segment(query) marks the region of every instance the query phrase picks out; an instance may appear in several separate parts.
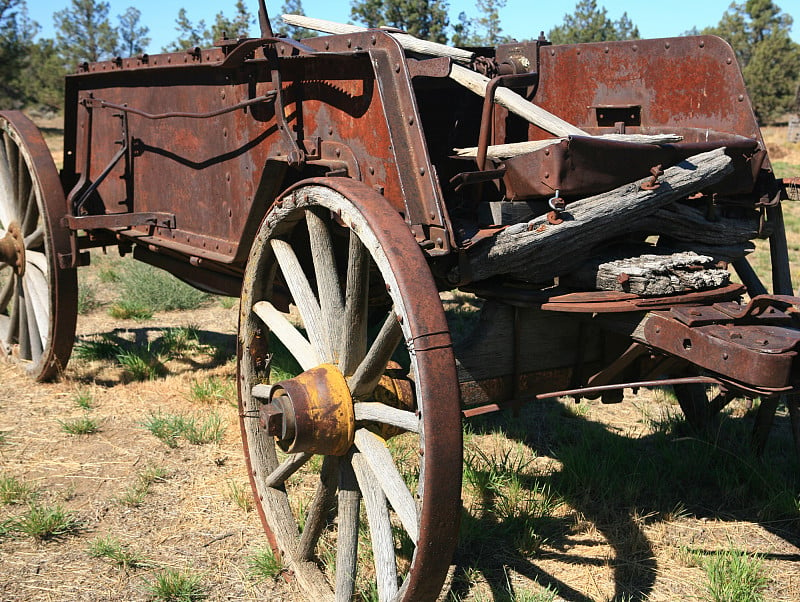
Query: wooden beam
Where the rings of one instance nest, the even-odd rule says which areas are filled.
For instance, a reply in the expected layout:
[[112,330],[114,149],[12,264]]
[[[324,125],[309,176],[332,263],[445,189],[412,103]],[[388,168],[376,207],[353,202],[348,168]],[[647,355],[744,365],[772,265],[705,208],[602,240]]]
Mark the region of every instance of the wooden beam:
[[[495,102],[533,124],[557,136],[580,135],[589,135],[588,133],[530,102],[510,89],[501,87],[496,90]],[[433,56],[446,56],[458,63],[468,64],[474,57],[473,53],[452,47],[422,40],[406,34],[390,33],[401,45],[405,50]],[[283,15],[281,19],[292,25],[334,34],[343,34],[367,31],[367,28],[296,15]],[[458,64],[453,64],[450,75],[451,79],[482,97],[485,96],[487,86],[490,80],[485,76]]]
[[466,259],[469,273],[460,275],[465,279],[475,281],[501,274],[506,274],[531,281],[543,281],[558,275],[567,273],[585,261],[598,244],[637,229],[641,220],[675,201],[682,199],[719,181],[733,170],[731,160],[721,148],[694,156],[665,171],[659,187],[654,190],[644,190],[639,187],[645,180],[625,185],[609,192],[571,203],[563,215],[564,221],[556,225],[550,224],[546,216],[540,216],[526,223],[515,224],[469,249]]
[[[487,149],[487,158],[500,160],[534,152],[563,141],[565,137],[550,139],[495,145],[490,145]],[[656,135],[630,134],[606,134],[594,137],[600,139],[624,142],[650,144],[656,145],[679,142],[683,140],[682,136],[670,134]],[[478,147],[455,148],[454,151],[458,157],[472,158],[477,157]]]

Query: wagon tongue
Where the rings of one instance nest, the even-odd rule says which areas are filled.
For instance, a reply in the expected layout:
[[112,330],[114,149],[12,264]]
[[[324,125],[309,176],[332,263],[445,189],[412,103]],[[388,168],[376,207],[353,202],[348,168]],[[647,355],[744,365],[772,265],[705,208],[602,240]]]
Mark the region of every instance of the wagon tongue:
[[800,298],[780,295],[762,295],[755,297],[745,308],[737,303],[716,303],[710,306],[694,307],[680,306],[664,311],[651,311],[645,320],[643,335],[646,344],[672,355],[682,358],[719,376],[722,380],[747,391],[763,395],[787,392],[800,386],[800,368],[796,353],[800,347]]

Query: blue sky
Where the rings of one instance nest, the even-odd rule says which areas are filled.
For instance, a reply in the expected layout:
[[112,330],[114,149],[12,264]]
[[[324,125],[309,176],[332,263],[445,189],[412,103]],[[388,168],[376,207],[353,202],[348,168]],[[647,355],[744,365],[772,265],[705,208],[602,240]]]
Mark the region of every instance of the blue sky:
[[[598,5],[606,8],[611,19],[617,20],[625,11],[645,38],[677,36],[695,26],[699,29],[717,23],[730,4],[730,0],[673,0],[657,2],[622,0],[598,0]],[[194,22],[204,19],[207,23],[213,22],[215,14],[221,10],[228,16],[233,16],[235,0],[109,0],[113,20],[129,6],[136,6],[142,13],[142,23],[150,28],[151,43],[149,51],[154,54],[175,38],[175,19],[180,8],[185,6],[190,19]],[[546,32],[563,22],[564,15],[573,9],[578,0],[539,2],[532,0],[507,0],[506,6],[500,13],[504,33],[520,39],[536,37],[541,30]],[[54,35],[52,14],[68,5],[70,0],[27,0],[30,16],[42,26],[41,36],[50,37]],[[350,1],[302,0],[304,11],[309,16],[346,22],[349,17]],[[795,41],[800,41],[800,0],[776,0],[777,5],[796,20],[791,35]],[[451,20],[455,21],[461,10],[473,17],[477,15],[474,0],[449,0]],[[271,15],[279,13],[283,0],[266,0]],[[257,13],[257,0],[245,0],[252,13]],[[258,29],[254,26],[252,34]]]

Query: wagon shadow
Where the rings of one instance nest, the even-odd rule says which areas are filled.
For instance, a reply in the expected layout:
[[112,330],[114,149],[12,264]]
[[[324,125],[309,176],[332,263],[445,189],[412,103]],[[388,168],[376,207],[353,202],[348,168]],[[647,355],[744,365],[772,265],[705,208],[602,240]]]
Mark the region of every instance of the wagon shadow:
[[[471,590],[470,572],[481,572],[497,602],[516,599],[509,571],[518,573],[572,602],[586,602],[594,598],[537,565],[552,561],[580,567],[612,567],[614,583],[612,600],[646,599],[652,592],[659,569],[654,547],[646,532],[647,525],[683,518],[754,522],[795,547],[800,547],[800,511],[796,500],[800,477],[787,416],[776,417],[773,433],[763,458],[756,458],[748,445],[752,420],[724,416],[704,433],[698,433],[673,416],[644,437],[626,436],[603,424],[572,413],[554,399],[525,406],[519,417],[485,416],[470,421],[471,431],[477,435],[500,433],[537,456],[551,458],[558,462],[557,470],[518,474],[519,480],[530,492],[545,492],[568,505],[572,511],[556,515],[546,512],[518,525],[519,517],[477,511],[462,513],[461,540],[456,556],[456,576],[451,591],[454,598],[459,600]],[[523,550],[519,544],[521,529],[530,528],[535,532],[533,549],[529,537]],[[483,499],[476,506],[485,509],[497,500]],[[768,558],[764,550],[747,550]],[[608,546],[610,553],[604,553],[595,546]]]
[[[103,332],[81,335],[76,338],[73,356],[78,361],[83,360],[84,364],[75,379],[81,382],[89,382],[104,386],[111,386],[130,381],[123,373],[111,377],[105,376],[109,368],[121,367],[115,363],[115,357],[120,353],[151,354],[155,357],[161,356],[169,365],[168,374],[180,374],[197,370],[210,370],[226,365],[236,354],[236,336],[208,330],[191,329],[191,340],[186,352],[170,353],[170,343],[166,340],[178,329],[167,327],[151,327],[143,326],[139,328],[116,328]],[[102,347],[96,353],[97,357],[92,357],[95,353],[94,347]],[[103,348],[109,349],[103,358]]]

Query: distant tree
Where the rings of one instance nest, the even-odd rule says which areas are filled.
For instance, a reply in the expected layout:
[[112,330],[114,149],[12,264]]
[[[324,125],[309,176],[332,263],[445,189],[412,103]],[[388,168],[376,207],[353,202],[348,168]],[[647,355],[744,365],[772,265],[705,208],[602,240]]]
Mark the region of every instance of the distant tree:
[[272,21],[273,33],[295,39],[299,39],[318,36],[318,32],[304,28],[290,25],[286,23],[281,19],[281,15],[286,14],[305,15],[301,0],[286,0],[281,7],[279,14]]
[[618,21],[612,21],[607,14],[607,10],[603,7],[598,7],[596,0],[580,0],[576,5],[573,14],[565,14],[563,24],[551,29],[548,34],[549,39],[557,44],[593,42],[633,39],[640,38],[638,29],[632,22],[625,12]]
[[449,24],[447,0],[351,0],[351,18],[370,27],[388,26],[398,28],[419,38],[442,43],[447,41],[446,30]]
[[108,17],[109,3],[95,0],[71,0],[68,8],[55,12],[53,16],[56,32],[56,42],[59,53],[70,66],[85,61],[93,62],[111,57],[116,54],[118,39],[118,32],[111,24]]
[[255,21],[253,15],[249,13],[243,0],[237,0],[235,5],[236,13],[233,19],[229,19],[221,12],[217,13],[215,20],[210,32],[210,38],[212,43],[224,38],[232,39],[245,38],[249,36],[249,31],[250,27]]
[[32,40],[38,29],[38,25],[27,18],[27,8],[24,0],[0,0],[0,100],[5,106],[22,100],[21,78],[24,77],[26,57],[32,44]]
[[742,3],[732,3],[717,25],[704,29],[702,33],[718,35],[730,43],[739,62],[757,117],[762,124],[779,118],[792,107],[800,78],[800,45],[792,41],[789,34],[793,19],[770,0],[748,0]]
[[506,7],[506,0],[476,0],[476,7],[479,16],[475,20],[477,26],[473,38],[473,43],[477,45],[485,45],[492,46],[509,41],[509,37],[502,35],[502,29],[500,22],[499,11]]
[[162,49],[167,52],[187,50],[196,47],[208,47],[213,44],[208,31],[204,20],[200,20],[197,24],[192,23],[188,17],[185,8],[180,8],[175,22],[176,24],[175,28],[178,33],[178,38]]
[[479,44],[472,20],[467,15],[463,10],[458,16],[458,22],[452,25],[453,34],[451,39],[454,46],[464,47],[465,46],[474,46]]
[[53,110],[58,110],[63,106],[64,78],[67,70],[53,39],[41,39],[32,44],[29,48],[24,75],[20,82],[22,91],[27,102],[46,107]]
[[139,26],[141,13],[136,7],[129,7],[124,13],[118,16],[119,20],[119,35],[121,39],[121,44],[120,53],[129,56],[143,53],[151,40],[147,35],[150,29],[145,26]]

